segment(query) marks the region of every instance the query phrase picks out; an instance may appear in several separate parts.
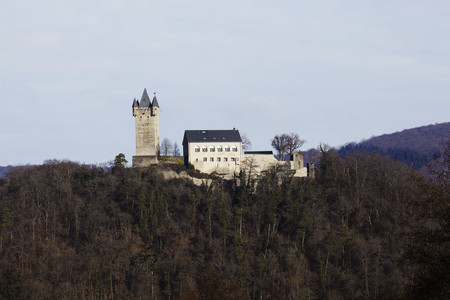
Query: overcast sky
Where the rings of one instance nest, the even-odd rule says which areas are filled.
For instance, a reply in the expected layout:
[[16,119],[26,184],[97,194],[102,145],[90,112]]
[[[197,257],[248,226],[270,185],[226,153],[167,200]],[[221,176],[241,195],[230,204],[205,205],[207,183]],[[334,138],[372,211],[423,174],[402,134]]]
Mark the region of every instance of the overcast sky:
[[251,139],[254,150],[271,150],[270,139],[277,133],[297,133],[307,141],[302,149],[316,148],[320,143],[336,146],[382,134],[425,125],[450,121],[450,0],[307,1],[185,0],[180,1],[124,0],[13,0],[0,0],[0,165],[38,163],[48,159],[67,159],[84,163],[101,163],[111,160],[121,151],[130,160],[135,153],[135,132],[131,106],[134,97],[140,98],[145,87],[151,95],[155,91],[161,108],[160,125],[161,140],[166,137],[181,144],[184,130],[237,128]]

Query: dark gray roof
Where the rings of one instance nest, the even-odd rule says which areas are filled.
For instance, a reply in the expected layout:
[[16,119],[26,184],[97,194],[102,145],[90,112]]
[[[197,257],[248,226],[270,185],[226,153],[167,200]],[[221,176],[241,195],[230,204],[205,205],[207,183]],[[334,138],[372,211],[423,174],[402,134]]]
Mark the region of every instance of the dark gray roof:
[[151,103],[148,95],[146,90],[145,88],[142,96],[141,99],[139,106],[140,107],[150,107],[151,105]]
[[198,142],[242,142],[239,132],[239,130],[186,130],[184,135],[183,144],[187,143]]
[[132,105],[132,107],[139,107],[139,100],[138,102],[135,98]]
[[154,107],[158,107],[159,109],[159,105],[157,100],[156,95],[155,95],[152,101],[152,106]]
[[281,155],[277,154],[273,156],[279,161],[291,161],[293,160],[293,156],[289,154],[285,154],[284,157],[280,157],[280,156]]
[[245,151],[244,154],[250,154],[265,155],[273,155],[273,152],[271,151]]

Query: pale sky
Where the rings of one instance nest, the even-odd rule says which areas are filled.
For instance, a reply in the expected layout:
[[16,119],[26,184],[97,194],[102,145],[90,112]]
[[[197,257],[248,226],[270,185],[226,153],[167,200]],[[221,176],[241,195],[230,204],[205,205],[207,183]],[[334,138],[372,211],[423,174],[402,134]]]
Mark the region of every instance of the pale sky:
[[275,0],[270,1],[130,0],[0,0],[0,165],[39,164],[48,159],[66,159],[83,163],[101,163],[113,160],[118,153],[124,153],[129,161],[135,153],[135,131],[131,108],[133,98],[140,98],[145,87],[150,95],[155,91],[161,108],[160,125],[161,140],[166,137],[181,146],[184,130],[237,128],[251,139],[254,150],[271,150],[270,139],[276,134],[295,132],[308,141],[301,150],[315,148],[321,143],[335,146],[409,128],[450,121],[450,1],[396,0],[361,1]]

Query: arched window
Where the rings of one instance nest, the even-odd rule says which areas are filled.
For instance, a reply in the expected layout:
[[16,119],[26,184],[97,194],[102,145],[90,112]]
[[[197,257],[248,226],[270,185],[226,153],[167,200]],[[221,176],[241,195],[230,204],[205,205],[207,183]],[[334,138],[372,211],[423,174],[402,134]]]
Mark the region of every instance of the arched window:
[[214,146],[210,146],[210,152],[215,152],[215,147]]
[[207,146],[202,146],[202,152],[207,152],[208,148]]
[[218,146],[217,148],[217,152],[222,152],[223,150],[222,146]]
[[230,152],[230,147],[229,146],[225,146],[225,148],[224,146],[225,152]]
[[233,146],[232,149],[233,152],[237,152],[238,150],[237,146]]
[[195,152],[200,152],[200,147],[199,146],[195,146],[194,150],[195,148]]

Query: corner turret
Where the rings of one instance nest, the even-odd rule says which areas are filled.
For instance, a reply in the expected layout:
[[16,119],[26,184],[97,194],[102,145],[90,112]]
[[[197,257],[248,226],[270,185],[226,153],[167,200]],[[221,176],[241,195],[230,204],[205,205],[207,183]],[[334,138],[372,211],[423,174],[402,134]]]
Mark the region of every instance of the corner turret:
[[139,102],[135,97],[132,105],[132,115],[135,116],[135,107],[139,107]]
[[151,112],[152,116],[154,116],[158,115],[159,105],[156,97],[156,93],[154,93],[154,95],[151,105]]
[[159,109],[159,104],[156,97],[156,93],[154,93],[154,96],[152,102],[152,106],[154,107],[158,107]]

